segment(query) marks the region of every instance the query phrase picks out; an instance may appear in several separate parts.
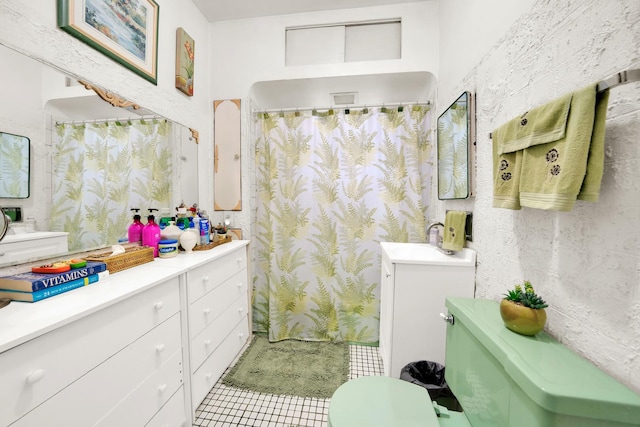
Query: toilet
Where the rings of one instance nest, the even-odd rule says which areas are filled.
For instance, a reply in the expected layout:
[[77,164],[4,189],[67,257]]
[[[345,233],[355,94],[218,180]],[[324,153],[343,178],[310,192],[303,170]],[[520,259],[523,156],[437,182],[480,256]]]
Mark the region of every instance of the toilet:
[[621,427],[640,426],[640,396],[543,332],[533,337],[519,335],[505,328],[500,316],[497,302],[481,299],[448,297],[445,304],[454,322],[447,324],[445,368],[446,381],[463,408],[463,412],[451,411],[430,401],[428,392],[424,388],[399,379],[386,377],[361,377],[347,382],[338,388],[331,398],[328,416],[328,427]]

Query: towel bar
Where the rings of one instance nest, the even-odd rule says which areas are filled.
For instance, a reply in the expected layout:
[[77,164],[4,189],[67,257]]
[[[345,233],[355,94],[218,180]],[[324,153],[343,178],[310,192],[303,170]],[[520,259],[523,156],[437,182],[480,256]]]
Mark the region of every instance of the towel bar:
[[[597,85],[597,92],[601,92],[627,83],[640,81],[640,69],[631,69],[619,72],[608,78],[601,80]],[[489,139],[492,139],[492,133],[489,134]]]

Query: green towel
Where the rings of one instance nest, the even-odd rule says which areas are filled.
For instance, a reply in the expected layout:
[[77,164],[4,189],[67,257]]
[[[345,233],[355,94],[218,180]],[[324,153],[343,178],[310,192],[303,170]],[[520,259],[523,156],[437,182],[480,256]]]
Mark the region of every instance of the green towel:
[[465,229],[467,213],[463,211],[448,211],[446,214],[444,224],[444,234],[442,248],[448,250],[459,251],[464,248],[465,240]]
[[604,130],[608,97],[608,92],[598,96],[596,83],[554,100],[504,124],[494,132],[493,152],[494,160],[494,206],[518,210],[520,206],[563,211],[571,211],[576,199],[597,201],[604,163]]

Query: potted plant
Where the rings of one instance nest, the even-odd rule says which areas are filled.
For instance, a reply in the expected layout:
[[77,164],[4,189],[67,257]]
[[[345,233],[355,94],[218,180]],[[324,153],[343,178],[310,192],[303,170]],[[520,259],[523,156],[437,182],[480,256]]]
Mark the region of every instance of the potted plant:
[[504,323],[507,328],[517,333],[524,335],[533,336],[542,330],[546,322],[546,313],[544,309],[549,306],[541,297],[536,294],[532,284],[528,281],[524,281],[523,285],[517,284],[515,288],[507,292],[500,304],[500,313]]

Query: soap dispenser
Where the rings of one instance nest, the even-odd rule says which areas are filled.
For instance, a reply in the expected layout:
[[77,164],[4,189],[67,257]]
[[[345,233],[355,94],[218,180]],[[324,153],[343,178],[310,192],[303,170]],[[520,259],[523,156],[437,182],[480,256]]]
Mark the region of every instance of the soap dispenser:
[[133,208],[130,210],[135,212],[133,219],[133,223],[129,226],[128,231],[128,242],[133,243],[142,243],[142,233],[144,226],[141,221],[141,217],[138,213],[140,209],[138,208]]
[[150,215],[149,213],[147,224],[144,226],[142,234],[142,243],[144,246],[153,247],[154,251],[154,257],[158,257],[158,244],[161,238],[161,231],[159,226],[155,222],[155,217],[151,212],[158,209],[149,209]]

